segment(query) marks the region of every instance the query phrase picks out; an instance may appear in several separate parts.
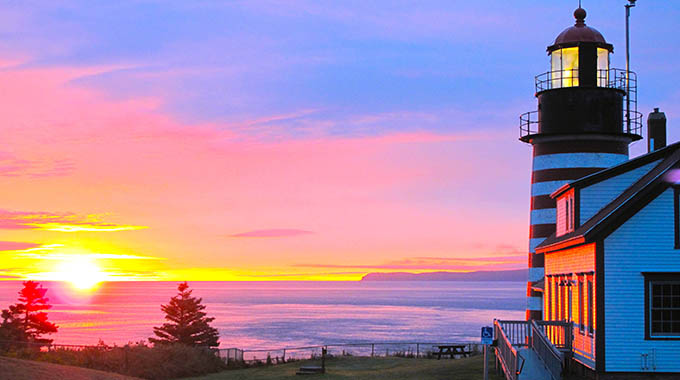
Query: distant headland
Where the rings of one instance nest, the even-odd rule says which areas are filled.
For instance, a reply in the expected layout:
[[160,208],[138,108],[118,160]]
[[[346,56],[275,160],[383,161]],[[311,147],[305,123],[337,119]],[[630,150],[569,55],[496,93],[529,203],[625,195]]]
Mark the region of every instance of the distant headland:
[[370,273],[364,276],[360,281],[526,281],[528,273],[527,269],[520,269],[518,270],[492,271],[456,272],[449,272],[443,271],[439,272],[417,273],[400,272],[380,273]]

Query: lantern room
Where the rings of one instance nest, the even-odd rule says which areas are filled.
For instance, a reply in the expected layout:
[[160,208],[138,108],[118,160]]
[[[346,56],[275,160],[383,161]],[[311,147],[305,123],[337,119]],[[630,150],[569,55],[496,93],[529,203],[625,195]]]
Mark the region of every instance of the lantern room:
[[606,139],[617,139],[623,148],[630,142],[641,138],[642,116],[637,110],[637,83],[635,72],[610,68],[610,56],[613,52],[613,45],[608,43],[600,32],[585,23],[586,11],[579,7],[574,11],[575,23],[561,32],[547,49],[550,62],[550,70],[535,77],[535,95],[538,100],[538,110],[525,113],[520,116],[520,140],[533,144],[544,137],[560,135],[589,134],[591,139],[596,135],[607,135]]
[[609,62],[609,55],[613,50],[613,46],[607,43],[601,33],[585,24],[586,11],[582,8],[577,8],[574,13],[576,21],[574,25],[566,29],[558,35],[553,45],[549,46],[547,50],[550,57],[550,63],[549,84],[550,88],[576,87],[581,86],[591,87],[595,86],[606,87],[608,82]]

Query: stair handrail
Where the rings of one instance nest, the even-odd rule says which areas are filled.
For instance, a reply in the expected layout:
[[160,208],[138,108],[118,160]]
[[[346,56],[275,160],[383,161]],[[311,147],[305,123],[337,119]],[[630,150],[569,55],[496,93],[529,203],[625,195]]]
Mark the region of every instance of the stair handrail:
[[517,380],[521,371],[518,371],[518,352],[513,346],[512,342],[509,340],[498,320],[494,320],[494,335],[497,344],[495,349],[496,355],[500,363],[507,380]]
[[531,319],[530,324],[531,328],[530,345],[531,348],[537,355],[543,363],[550,374],[553,380],[560,380],[562,372],[564,357],[561,351],[554,345],[535,321]]

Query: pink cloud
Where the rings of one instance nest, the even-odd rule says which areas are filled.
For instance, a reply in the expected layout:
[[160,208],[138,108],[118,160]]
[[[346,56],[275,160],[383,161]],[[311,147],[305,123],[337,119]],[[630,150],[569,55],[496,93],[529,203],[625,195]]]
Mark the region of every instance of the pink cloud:
[[246,232],[229,235],[230,237],[259,238],[286,237],[298,236],[305,235],[309,235],[314,233],[306,230],[294,229],[263,229],[261,230],[254,230]]
[[26,242],[3,241],[0,241],[0,251],[13,251],[24,250],[32,248],[36,248],[41,246],[41,244]]

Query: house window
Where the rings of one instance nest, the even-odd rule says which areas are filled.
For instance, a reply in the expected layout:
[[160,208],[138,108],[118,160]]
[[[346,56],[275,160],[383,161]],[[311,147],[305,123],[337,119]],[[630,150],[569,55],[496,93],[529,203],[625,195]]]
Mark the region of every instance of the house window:
[[587,305],[588,311],[587,309],[588,323],[588,330],[589,334],[594,335],[594,299],[593,295],[594,289],[592,277],[587,279]]
[[551,320],[551,304],[552,306],[551,297],[551,285],[552,279],[549,275],[546,278],[546,284],[545,289],[546,293],[545,297],[546,303],[546,320]]
[[680,273],[650,273],[645,275],[646,310],[645,314],[647,327],[646,336],[647,339],[680,339]]
[[573,229],[573,213],[572,202],[572,198],[570,195],[566,200],[566,230],[568,231],[572,231]]
[[584,281],[583,276],[578,276],[578,318],[579,330],[582,334],[585,333],[584,314],[584,296],[585,298],[584,289]]
[[674,187],[674,224],[675,248],[680,250],[680,187]]
[[560,285],[559,283],[560,289],[560,320],[565,320],[566,318],[566,289],[565,285],[564,278],[562,275],[560,278]]

